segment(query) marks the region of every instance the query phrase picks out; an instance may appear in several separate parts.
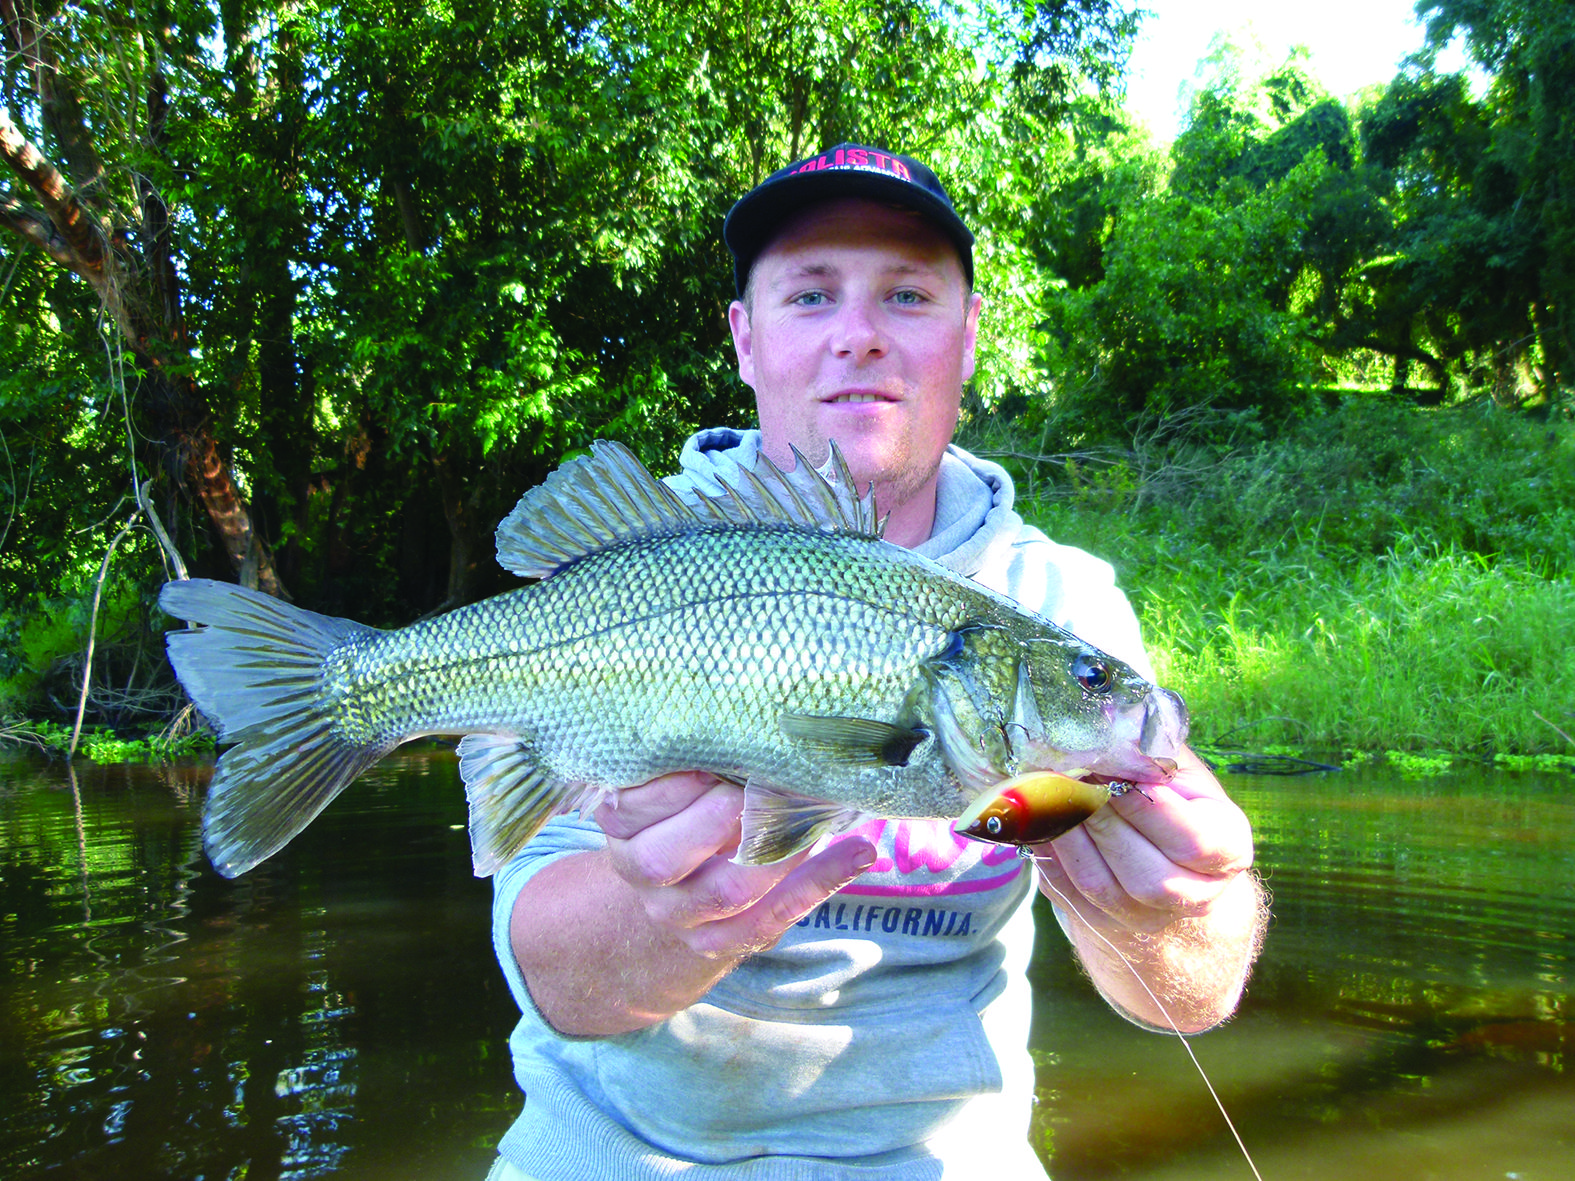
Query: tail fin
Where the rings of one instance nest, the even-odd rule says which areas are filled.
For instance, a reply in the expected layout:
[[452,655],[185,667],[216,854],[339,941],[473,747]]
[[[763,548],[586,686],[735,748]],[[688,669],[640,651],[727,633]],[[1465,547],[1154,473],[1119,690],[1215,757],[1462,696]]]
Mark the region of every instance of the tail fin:
[[227,877],[237,877],[274,853],[301,831],[346,786],[395,744],[355,746],[336,733],[323,683],[327,655],[351,637],[376,630],[354,622],[305,611],[258,592],[213,580],[191,579],[165,584],[159,604],[167,614],[202,626],[167,635],[167,650],[175,672],[198,709],[216,728],[221,741],[238,743],[221,757],[207,796],[204,814],[204,846],[216,870]]

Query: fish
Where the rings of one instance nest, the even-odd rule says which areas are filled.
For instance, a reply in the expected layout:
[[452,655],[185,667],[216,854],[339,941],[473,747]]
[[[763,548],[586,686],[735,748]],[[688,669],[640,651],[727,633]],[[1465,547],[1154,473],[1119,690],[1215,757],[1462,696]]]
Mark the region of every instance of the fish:
[[796,451],[789,472],[762,456],[753,467],[725,466],[713,485],[680,495],[617,443],[599,440],[526,493],[497,530],[498,560],[528,585],[393,631],[312,612],[233,584],[194,578],[164,584],[159,605],[187,628],[167,633],[167,654],[181,685],[224,745],[203,807],[204,848],[219,874],[235,878],[280,850],[356,778],[399,744],[421,736],[456,736],[475,874],[486,877],[508,862],[553,815],[593,809],[623,789],[680,769],[707,771],[744,788],[738,864],[771,864],[873,817],[954,820],[991,787],[1028,771],[1074,772],[1091,782],[1168,781],[1188,728],[1185,703],[1123,663],[1003,596],[883,538],[871,488],[861,493],[837,448],[819,471]]

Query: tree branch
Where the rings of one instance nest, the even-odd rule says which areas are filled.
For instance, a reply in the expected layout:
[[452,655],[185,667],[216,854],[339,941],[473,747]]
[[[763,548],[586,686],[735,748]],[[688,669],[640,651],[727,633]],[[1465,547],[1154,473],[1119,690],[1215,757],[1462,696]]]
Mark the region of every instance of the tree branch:
[[105,260],[98,228],[76,197],[62,173],[50,163],[11,118],[8,111],[0,108],[0,155],[37,196],[55,229],[75,258],[70,268],[86,278],[103,274]]
[[42,26],[29,0],[0,0],[0,19],[10,31],[26,67],[32,72],[45,128],[54,138],[78,192],[93,189],[103,178],[103,167],[84,119],[81,104],[74,89],[61,73],[51,43],[45,38]]
[[[171,340],[185,346],[186,335],[178,273],[174,264],[171,222],[168,207],[157,187],[145,176],[139,173],[136,182],[142,217],[142,228],[147,244],[147,258],[151,281],[162,306],[163,317]],[[163,155],[169,109],[167,82],[161,65],[155,64],[148,86],[147,100],[148,118],[147,141],[154,151]]]
[[73,269],[76,260],[47,217],[8,196],[0,196],[0,225],[41,249],[56,263],[68,269]]

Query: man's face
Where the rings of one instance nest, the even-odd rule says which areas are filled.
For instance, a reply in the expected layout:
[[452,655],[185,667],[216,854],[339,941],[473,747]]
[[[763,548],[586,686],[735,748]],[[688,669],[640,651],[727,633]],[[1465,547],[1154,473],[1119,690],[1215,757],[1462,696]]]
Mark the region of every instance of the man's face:
[[928,488],[956,425],[963,383],[973,374],[980,297],[969,293],[956,247],[917,213],[864,200],[843,199],[814,206],[787,225],[751,268],[750,307],[735,301],[729,314],[742,378],[756,394],[764,451],[783,468],[791,465],[791,444],[818,465],[826,460],[828,441],[835,438],[860,486],[874,480],[880,510],[891,511]]

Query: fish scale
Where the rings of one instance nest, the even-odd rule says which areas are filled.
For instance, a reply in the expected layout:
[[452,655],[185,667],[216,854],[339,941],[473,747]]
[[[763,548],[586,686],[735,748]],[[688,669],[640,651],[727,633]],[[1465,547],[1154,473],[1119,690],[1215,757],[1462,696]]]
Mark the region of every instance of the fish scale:
[[[957,818],[982,789],[1022,770],[1079,768],[1155,778],[1149,745],[1179,742],[1185,721],[1133,670],[999,595],[880,538],[868,497],[858,498],[836,452],[825,475],[802,461],[787,475],[768,462],[688,504],[615,445],[600,444],[531,491],[499,529],[499,558],[532,585],[392,632],[317,615],[235,586],[199,580],[168,584],[160,596],[166,611],[197,626],[169,635],[169,655],[189,695],[232,747],[220,759],[205,808],[204,838],[215,866],[232,877],[279,849],[357,775],[400,742],[426,734],[458,735],[477,873],[492,872],[551,817],[673,770],[707,770],[746,785],[741,861],[771,861],[866,816]],[[1078,679],[1079,662],[1096,664],[1108,681],[1095,691]]]
[[[774,724],[781,711],[832,716],[853,709],[893,719],[917,681],[917,665],[943,648],[947,634],[966,619],[965,603],[929,592],[922,571],[900,560],[903,552],[869,539],[735,529],[710,529],[675,546],[632,545],[590,556],[551,580],[401,631],[367,637],[341,709],[356,716],[399,720],[379,733],[345,727],[346,739],[362,743],[413,733],[453,733],[493,727],[533,741],[566,777],[599,783],[640,782],[703,759],[706,766],[734,773],[761,768],[785,789],[812,789],[825,769],[804,759]],[[474,647],[475,635],[495,636],[494,651]],[[735,722],[720,738],[714,720],[729,713]]]

